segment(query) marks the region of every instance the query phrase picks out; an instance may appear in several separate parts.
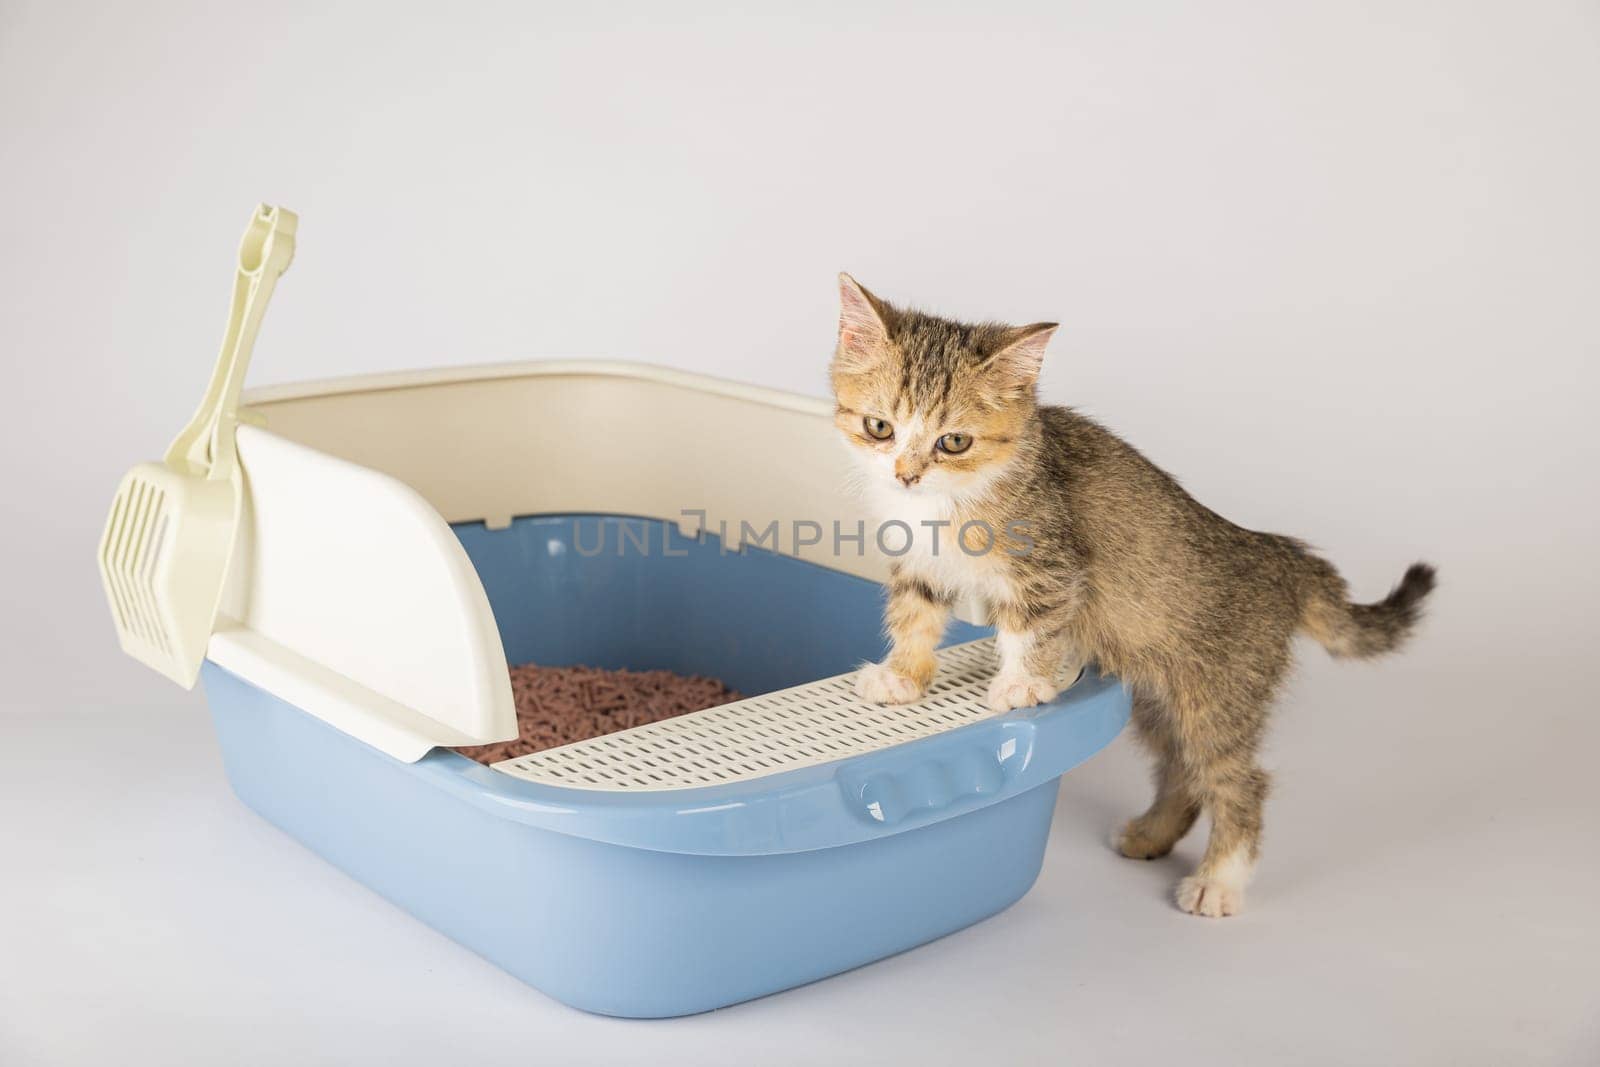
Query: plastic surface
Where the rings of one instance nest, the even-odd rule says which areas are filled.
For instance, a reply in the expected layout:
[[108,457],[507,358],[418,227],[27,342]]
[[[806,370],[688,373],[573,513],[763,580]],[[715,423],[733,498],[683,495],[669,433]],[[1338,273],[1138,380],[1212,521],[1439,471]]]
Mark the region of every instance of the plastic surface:
[[[551,361],[405,372],[251,390],[246,400],[270,430],[327,453],[391,475],[413,487],[451,523],[482,520],[497,528],[519,515],[587,513],[637,515],[675,522],[691,533],[702,523],[731,545],[746,540],[878,582],[887,578],[889,560],[878,547],[867,513],[852,492],[848,451],[839,439],[831,402],[657,366],[603,361]],[[976,622],[983,617],[974,605],[958,605],[957,616]]]
[[[633,792],[701,788],[760,778],[817,764],[837,762],[990,719],[985,697],[998,665],[993,637],[939,649],[935,654],[938,669],[926,693],[909,704],[887,705],[863,700],[856,695],[857,671],[731,702],[616,733],[585,739],[493,763],[495,770],[538,783],[580,789]],[[1002,771],[992,767],[978,778],[999,784]]]
[[[714,538],[686,539],[659,521],[605,516],[526,517],[497,532],[476,524],[457,527],[463,544],[484,582],[511,662],[667,670],[718,677],[746,694],[763,693],[846,672],[884,653],[880,585],[761,549],[724,552]],[[518,821],[610,843],[699,854],[762,854],[840,846],[944,819],[1028,790],[1063,773],[1107,744],[1126,722],[1128,703],[1119,683],[1091,672],[1049,705],[1012,712],[865,756],[704,788],[619,793],[572,789],[515,779],[447,752],[433,752],[419,764],[433,773],[447,768],[467,784],[463,797]],[[987,631],[957,623],[947,634],[947,645],[985,636]],[[967,788],[980,773],[997,781],[994,790]],[[618,545],[656,545],[649,555]]]
[[199,409],[169,447],[164,462],[139,464],[125,476],[114,499],[98,552],[102,579],[123,650],[188,688],[193,686],[222,600],[242,502],[242,485],[233,447],[240,392],[257,331],[276,281],[292,259],[297,219],[293,212],[261,205],[253,214],[240,246],[230,317],[220,354]]
[[414,490],[385,475],[330,456],[258,428],[244,426],[236,434],[251,501],[236,567],[246,594],[238,613],[213,637],[210,658],[394,757],[414,761],[435,745],[467,745],[515,737],[517,726],[505,656],[483,586],[454,533]]
[[[410,764],[389,757],[213,664],[203,674],[230,780],[243,801],[400,906],[545,992],[584,1010],[627,1016],[667,1016],[703,1011],[824,977],[941,936],[1002,909],[1025,893],[1040,870],[1059,774],[1106,744],[1126,719],[1127,699],[1115,682],[1088,676],[1052,706],[1012,713],[860,757],[717,787],[636,793],[581,791],[521,781],[442,750]],[[758,549],[723,555],[716,543],[672,542],[685,555],[576,555],[603,528],[667,531],[663,523],[589,516],[521,520],[503,531],[469,525],[457,532],[484,581],[512,660],[711,672],[754,692],[828,674],[882,653],[875,584]]]
[[[418,759],[430,746],[494,740],[511,734],[509,692],[476,577],[462,565],[443,524],[480,519],[498,529],[517,514],[607,512],[648,516],[685,529],[699,524],[733,544],[743,540],[848,574],[880,580],[888,566],[848,488],[848,463],[824,401],[663,369],[630,364],[568,362],[373,376],[320,386],[286,386],[252,392],[246,412],[253,423],[235,433],[245,472],[245,517],[211,656],[245,678],[401,759]],[[767,605],[748,602],[732,608],[753,641],[769,626]],[[527,590],[546,600],[545,617],[568,617],[560,587]],[[671,641],[676,624],[651,607],[651,641]],[[699,610],[691,590],[675,601],[679,612]]]
[[621,847],[533,826],[458,795],[461,756],[405,764],[391,759],[207,663],[204,679],[230,781],[241,800],[325,858],[410,913],[553,998],[586,1011],[629,1017],[665,1017],[706,1011],[813,981],[916,946],[992,915],[1026,894],[1040,870],[1056,794],[1056,780],[950,820],[861,844],[796,853],[708,856]]

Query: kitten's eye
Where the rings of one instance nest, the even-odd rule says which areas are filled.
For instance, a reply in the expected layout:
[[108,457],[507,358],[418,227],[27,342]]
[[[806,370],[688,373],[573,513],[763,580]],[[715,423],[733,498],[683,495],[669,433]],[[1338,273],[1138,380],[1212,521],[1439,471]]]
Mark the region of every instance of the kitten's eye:
[[868,416],[863,419],[863,426],[867,434],[871,437],[878,440],[886,440],[893,437],[894,431],[892,425],[883,419]]
[[972,437],[966,434],[956,433],[944,434],[937,442],[937,447],[942,451],[948,454],[959,454],[969,449],[972,443]]

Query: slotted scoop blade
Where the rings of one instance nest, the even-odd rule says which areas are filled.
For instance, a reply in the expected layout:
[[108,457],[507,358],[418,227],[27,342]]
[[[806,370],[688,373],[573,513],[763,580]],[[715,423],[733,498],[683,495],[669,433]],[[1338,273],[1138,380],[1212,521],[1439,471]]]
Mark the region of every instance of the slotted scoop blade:
[[241,243],[228,329],[207,392],[193,418],[171,445],[163,462],[138,464],[124,476],[113,502],[99,548],[99,567],[122,649],[187,688],[195,683],[217,615],[236,538],[244,490],[234,447],[239,393],[261,319],[277,279],[292,259],[297,218],[293,212],[263,205],[254,212]]

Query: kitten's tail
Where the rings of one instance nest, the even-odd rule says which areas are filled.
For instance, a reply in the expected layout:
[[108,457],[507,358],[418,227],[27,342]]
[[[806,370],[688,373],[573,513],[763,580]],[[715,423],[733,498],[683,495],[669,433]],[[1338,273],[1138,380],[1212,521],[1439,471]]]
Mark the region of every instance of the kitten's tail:
[[1308,598],[1300,626],[1337,658],[1369,658],[1397,650],[1410,635],[1421,617],[1423,603],[1436,584],[1436,569],[1430,564],[1419,562],[1410,566],[1394,589],[1383,600],[1370,604],[1349,603],[1347,584],[1330,563],[1307,552],[1304,556],[1310,565]]

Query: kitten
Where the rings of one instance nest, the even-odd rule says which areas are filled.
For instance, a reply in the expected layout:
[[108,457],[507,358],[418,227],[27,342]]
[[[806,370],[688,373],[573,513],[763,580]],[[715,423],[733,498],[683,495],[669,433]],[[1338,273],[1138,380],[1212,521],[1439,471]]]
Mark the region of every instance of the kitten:
[[1206,809],[1213,825],[1200,867],[1176,887],[1177,904],[1186,912],[1215,917],[1236,914],[1258,853],[1268,777],[1256,761],[1269,707],[1290,663],[1292,636],[1304,630],[1336,656],[1366,658],[1395,650],[1411,632],[1435,580],[1433,567],[1415,563],[1384,601],[1352,605],[1338,571],[1296,539],[1239,528],[1196,502],[1170,477],[1108,430],[1069,409],[1037,405],[1035,382],[1054,325],[968,325],[892,306],[841,274],[841,319],[832,373],[837,425],[860,461],[866,494],[881,523],[898,520],[915,532],[909,549],[893,561],[886,614],[892,652],[858,675],[858,696],[877,703],[911,703],[925,691],[935,671],[934,652],[957,597],[981,597],[996,629],[1000,668],[987,694],[995,712],[1048,701],[1091,658],[1130,687],[1136,732],[1155,757],[1156,797],[1148,810],[1122,827],[1115,843],[1124,856],[1149,859],[1167,854]]

